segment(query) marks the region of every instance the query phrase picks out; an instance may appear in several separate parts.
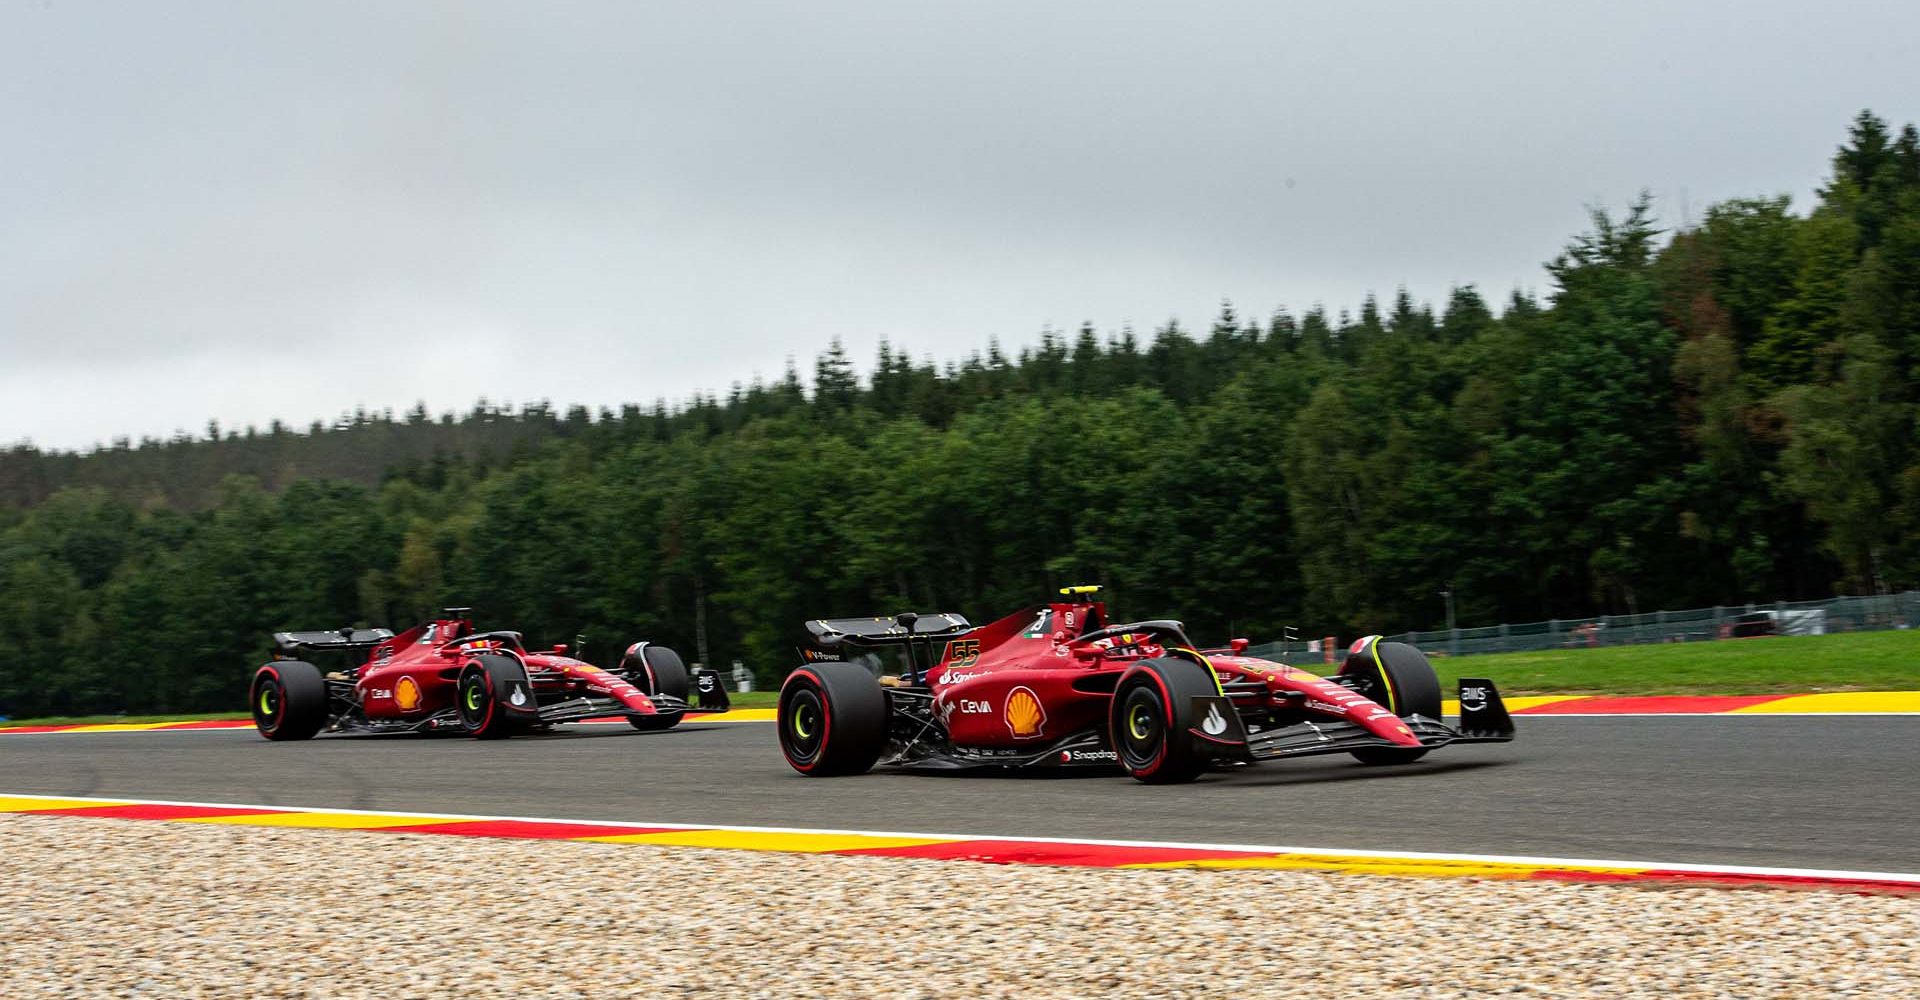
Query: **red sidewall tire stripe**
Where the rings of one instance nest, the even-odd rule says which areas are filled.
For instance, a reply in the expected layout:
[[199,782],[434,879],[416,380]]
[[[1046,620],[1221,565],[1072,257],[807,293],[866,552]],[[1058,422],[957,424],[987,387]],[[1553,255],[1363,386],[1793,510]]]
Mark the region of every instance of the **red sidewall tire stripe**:
[[493,677],[491,672],[482,664],[480,670],[483,685],[488,697],[488,704],[486,716],[479,731],[484,732],[490,731],[492,726],[499,699],[498,694],[493,687]]

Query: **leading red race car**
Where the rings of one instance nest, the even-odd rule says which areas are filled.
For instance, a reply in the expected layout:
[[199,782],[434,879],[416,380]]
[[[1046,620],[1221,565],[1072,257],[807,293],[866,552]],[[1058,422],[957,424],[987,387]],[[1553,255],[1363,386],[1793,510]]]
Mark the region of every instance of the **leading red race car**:
[[[569,655],[565,645],[538,651],[527,650],[520,632],[475,632],[466,608],[447,608],[441,618],[396,635],[384,628],[275,633],[280,655],[256,670],[248,693],[257,730],[269,740],[307,740],[322,731],[390,733],[455,730],[486,740],[591,717],[624,715],[636,730],[665,730],[677,724],[688,709],[688,674],[678,654],[666,647],[639,641],[627,649],[617,670],[604,670]],[[327,674],[306,658],[365,651],[365,663]]]
[[[1065,600],[1033,607],[978,628],[954,614],[810,621],[813,646],[781,687],[778,712],[779,742],[790,765],[805,775],[857,774],[880,764],[930,771],[985,767],[1120,767],[1144,783],[1190,782],[1212,764],[1345,752],[1368,764],[1410,763],[1444,744],[1511,741],[1513,723],[1491,680],[1460,680],[1460,726],[1443,724],[1439,679],[1424,655],[1412,646],[1369,637],[1356,643],[1337,675],[1325,678],[1285,664],[1244,656],[1245,639],[1222,649],[1198,650],[1176,620],[1110,624],[1096,587],[1068,587]],[[907,669],[899,676],[875,676],[863,654],[885,646],[904,646]]]

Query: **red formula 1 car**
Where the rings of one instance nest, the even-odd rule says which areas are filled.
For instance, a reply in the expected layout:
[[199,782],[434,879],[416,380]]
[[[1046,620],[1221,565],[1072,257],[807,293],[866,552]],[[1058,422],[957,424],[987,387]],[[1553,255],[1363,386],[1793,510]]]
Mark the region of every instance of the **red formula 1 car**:
[[[485,740],[591,717],[624,715],[636,730],[665,730],[677,724],[688,709],[688,674],[678,655],[666,647],[643,642],[629,646],[618,668],[608,671],[569,656],[564,645],[541,651],[526,650],[520,633],[508,631],[475,632],[466,608],[448,608],[441,618],[396,635],[384,629],[276,633],[275,639],[282,655],[256,669],[250,688],[251,709],[258,731],[269,740],[306,740],[323,731],[372,733],[461,731]],[[307,660],[344,653],[356,656],[366,653],[365,663],[327,674]]]
[[[779,741],[790,765],[807,775],[855,775],[880,764],[927,771],[987,767],[1114,767],[1148,783],[1188,782],[1214,764],[1347,752],[1367,764],[1406,764],[1447,743],[1511,741],[1515,727],[1491,681],[1460,680],[1460,727],[1443,724],[1439,679],[1424,655],[1411,646],[1370,637],[1356,643],[1338,674],[1325,678],[1283,664],[1242,655],[1247,642],[1236,639],[1228,649],[1199,650],[1171,619],[1111,625],[1093,586],[1063,589],[1068,600],[1030,608],[976,629],[959,615],[902,615],[892,618],[821,620],[806,623],[814,644],[781,688],[778,712]],[[886,646],[904,647],[907,668],[899,677],[874,675],[865,654]]]

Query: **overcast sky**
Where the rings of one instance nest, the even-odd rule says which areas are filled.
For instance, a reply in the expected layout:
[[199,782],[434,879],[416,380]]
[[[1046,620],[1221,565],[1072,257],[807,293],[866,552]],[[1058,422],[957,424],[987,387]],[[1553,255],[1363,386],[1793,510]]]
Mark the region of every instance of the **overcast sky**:
[[1541,264],[1584,224],[1586,205],[1621,206],[1646,187],[1669,222],[1725,197],[1787,193],[1804,209],[1853,113],[1866,106],[1899,123],[1920,118],[1920,3],[1551,3],[1162,2],[578,3],[123,2],[0,0],[0,441],[79,449],[110,438],[331,418],[352,407],[466,409],[479,397],[617,406],[780,375],[790,355],[803,367],[836,335],[865,366],[881,338],[942,360],[1091,321],[1105,334],[1130,324],[1144,335],[1173,316],[1204,330],[1224,297],[1246,313],[1356,306],[1368,290],[1442,302],[1453,284],[1472,283],[1497,300],[1516,287],[1547,291]]

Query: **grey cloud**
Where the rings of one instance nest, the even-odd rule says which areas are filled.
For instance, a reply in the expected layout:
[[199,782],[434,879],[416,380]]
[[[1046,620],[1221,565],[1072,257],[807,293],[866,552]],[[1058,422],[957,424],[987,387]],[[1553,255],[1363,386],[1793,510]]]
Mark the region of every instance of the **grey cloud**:
[[[1918,117],[1905,58],[1920,17],[1912,4],[1320,4],[1232,3],[398,4],[52,3],[0,6],[0,409],[0,438],[66,447],[203,425],[325,418],[354,406],[464,408],[476,395],[608,404],[715,389],[810,356],[836,335],[863,359],[882,336],[937,358],[1034,338],[1042,325],[1152,328],[1172,315],[1202,327],[1225,296],[1253,315],[1278,306],[1352,308],[1368,290],[1441,300],[1453,283],[1478,283],[1492,295],[1545,282],[1539,264],[1584,224],[1584,207],[1654,190],[1668,219],[1728,196],[1793,192],[1804,205],[1851,113],[1867,105],[1900,122]],[[201,387],[190,393],[143,391],[160,372]],[[328,364],[331,378],[287,381],[308,364]]]

